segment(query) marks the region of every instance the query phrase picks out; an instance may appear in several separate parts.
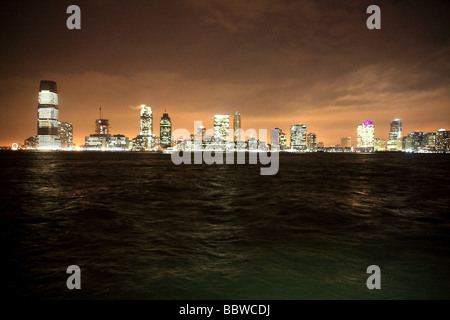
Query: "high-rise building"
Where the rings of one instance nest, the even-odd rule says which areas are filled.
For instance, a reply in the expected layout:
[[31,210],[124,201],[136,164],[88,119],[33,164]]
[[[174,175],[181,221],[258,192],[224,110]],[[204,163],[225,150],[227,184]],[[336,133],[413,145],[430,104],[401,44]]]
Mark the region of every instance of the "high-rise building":
[[171,120],[167,112],[165,111],[162,116],[160,122],[160,145],[164,148],[170,147],[172,143],[172,125]]
[[278,130],[279,146],[279,151],[285,151],[287,148],[287,137],[286,133],[283,132],[282,129],[278,128],[275,128],[275,130]]
[[220,144],[224,144],[228,141],[229,125],[229,115],[214,115],[214,134],[215,142]]
[[142,106],[141,104],[140,119],[140,135],[143,136],[151,136],[153,133],[153,116],[151,107],[143,104]]
[[307,146],[306,139],[307,139],[306,134],[306,126],[302,124],[298,125],[295,125],[291,126],[290,133],[290,145],[291,149],[296,150],[306,150]]
[[142,103],[140,111],[140,132],[132,141],[132,151],[145,151],[149,150],[154,147],[157,139],[155,135],[153,135],[153,115],[151,107]]
[[71,123],[59,121],[58,132],[58,136],[61,142],[61,148],[66,149],[72,149],[73,145],[73,127]]
[[429,132],[425,134],[425,145],[426,150],[431,151],[435,151],[436,149],[436,132]]
[[373,151],[374,147],[374,125],[372,121],[365,121],[365,122],[357,126],[357,148],[364,152],[368,152]]
[[314,133],[309,133],[307,136],[307,144],[308,150],[312,151],[316,151],[317,149],[317,135]]
[[377,151],[386,151],[386,140],[384,139],[379,138],[375,138],[374,141],[374,150]]
[[58,119],[58,98],[56,82],[52,81],[44,80],[40,82],[38,102],[38,122],[37,143],[39,149],[61,149],[61,142],[58,137],[58,128],[59,124]]
[[436,151],[439,152],[450,152],[450,130],[440,129],[436,132],[436,139],[435,137],[436,145]]
[[239,112],[237,110],[234,115],[233,125],[234,133],[233,131],[234,138],[234,142],[238,142],[242,141],[241,134],[242,134],[241,121],[241,116]]
[[426,144],[425,133],[419,130],[414,131],[416,132],[412,132],[405,137],[403,139],[403,149],[410,152],[414,152],[423,150],[426,146]]
[[350,148],[352,147],[351,142],[351,137],[342,137],[341,140],[341,147],[344,148]]
[[285,151],[287,148],[287,137],[286,133],[282,132],[279,135],[279,147],[280,151]]
[[390,128],[389,139],[387,143],[387,150],[390,151],[397,151],[401,150],[402,132],[402,123],[400,119],[394,119],[390,124]]

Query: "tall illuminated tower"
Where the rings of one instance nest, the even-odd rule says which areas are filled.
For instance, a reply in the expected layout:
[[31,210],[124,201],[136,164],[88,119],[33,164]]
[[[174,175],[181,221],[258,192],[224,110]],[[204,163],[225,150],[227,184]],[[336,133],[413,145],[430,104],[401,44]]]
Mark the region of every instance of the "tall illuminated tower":
[[38,131],[37,135],[38,141],[38,149],[61,149],[61,142],[59,138],[58,131],[59,124],[58,117],[58,98],[56,82],[52,81],[44,80],[40,82],[40,85],[38,103]]
[[171,140],[172,132],[172,125],[171,120],[167,112],[164,112],[162,118],[161,116],[160,125],[160,143],[162,147],[166,148],[171,146],[172,138]]
[[400,119],[396,119],[391,122],[390,127],[389,139],[387,143],[387,150],[390,151],[394,151],[401,150],[402,127],[402,123]]
[[151,136],[153,133],[153,116],[151,106],[141,105],[140,118],[140,135],[143,136]]
[[300,150],[306,150],[307,144],[306,127],[307,126],[302,124],[300,125],[295,125],[291,126],[290,135],[290,143],[291,149]]
[[234,115],[233,127],[234,131],[234,142],[238,142],[241,141],[241,116],[239,112],[237,110],[236,113]]
[[365,122],[357,126],[357,147],[361,149],[363,151],[373,151],[374,145],[374,125],[372,121],[365,121]]
[[216,143],[226,143],[228,140],[229,120],[229,115],[214,115],[214,136]]

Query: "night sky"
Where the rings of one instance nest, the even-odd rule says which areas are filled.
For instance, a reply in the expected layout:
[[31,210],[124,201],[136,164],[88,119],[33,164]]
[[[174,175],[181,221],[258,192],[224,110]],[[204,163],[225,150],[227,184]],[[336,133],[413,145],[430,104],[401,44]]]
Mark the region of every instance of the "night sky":
[[[375,125],[375,137],[388,139],[389,123],[396,118],[402,118],[405,134],[418,129],[427,132],[450,127],[450,44],[449,1],[328,1],[320,0],[296,1],[254,0],[116,1],[112,0],[60,1],[2,1],[0,5],[1,24],[0,103],[0,145],[7,146],[37,134],[37,99],[40,80],[54,80],[58,85],[60,120],[74,124],[74,140],[77,145],[84,144],[84,136],[94,133],[94,122],[101,106],[104,117],[110,119],[112,133],[135,137],[139,132],[139,104],[152,106],[154,117],[154,133],[159,135],[159,121],[166,107],[175,128],[185,128],[193,132],[193,120],[202,120],[205,127],[212,128],[213,114],[233,114],[237,109],[241,113],[243,129],[282,128],[287,134],[292,124],[306,124],[308,132],[317,132],[318,140],[327,144],[340,144],[340,137],[351,136],[356,143],[356,125],[370,119]],[[66,7],[76,3],[81,9],[81,30],[68,30],[66,26]],[[368,30],[366,26],[366,9],[372,3],[381,7],[381,30]]]

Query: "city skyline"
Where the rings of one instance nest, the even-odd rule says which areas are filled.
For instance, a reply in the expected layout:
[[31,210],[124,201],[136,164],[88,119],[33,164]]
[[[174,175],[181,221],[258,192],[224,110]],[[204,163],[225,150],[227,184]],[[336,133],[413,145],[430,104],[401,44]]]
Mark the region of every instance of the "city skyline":
[[[170,113],[173,127],[193,130],[194,120],[201,120],[206,128],[213,128],[213,114],[233,114],[237,109],[242,115],[242,129],[271,129],[277,127],[287,133],[293,124],[306,124],[309,132],[317,132],[317,140],[328,145],[339,144],[341,138],[348,136],[356,142],[355,125],[370,119],[376,124],[375,136],[387,140],[392,119],[403,119],[403,133],[416,131],[433,132],[441,128],[450,129],[450,99],[447,63],[449,48],[446,32],[448,23],[442,12],[448,11],[449,3],[437,0],[432,6],[414,1],[404,5],[381,1],[382,30],[368,30],[365,24],[368,2],[362,1],[356,4],[307,1],[296,3],[275,3],[270,1],[218,3],[198,0],[172,3],[146,2],[134,7],[127,6],[125,17],[120,2],[112,1],[113,5],[80,1],[82,30],[68,30],[65,26],[65,3],[14,4],[0,7],[7,51],[1,69],[2,107],[3,116],[0,120],[0,145],[10,146],[14,142],[21,143],[35,132],[29,130],[35,125],[36,85],[41,79],[51,79],[58,83],[59,101],[59,117],[73,124],[73,142],[82,146],[85,137],[93,131],[91,119],[96,119],[99,107],[111,124],[111,134],[123,134],[131,138],[135,136],[139,120],[135,115],[141,104],[150,105],[158,119],[165,109]],[[153,131],[159,133],[159,121],[155,120]]]
[[[51,80],[41,80],[39,85],[38,104],[37,135],[25,139],[23,145],[15,143],[11,146],[14,150],[18,147],[28,149],[53,150],[63,149],[70,150],[81,147],[85,150],[148,151],[155,151],[161,148],[166,149],[176,145],[181,141],[180,150],[186,150],[191,148],[187,142],[197,140],[203,141],[203,147],[209,144],[221,144],[229,150],[231,142],[236,148],[240,141],[247,141],[247,149],[252,145],[262,151],[278,140],[279,147],[274,150],[287,150],[287,140],[291,151],[302,151],[314,152],[325,147],[322,141],[317,142],[317,134],[307,130],[307,126],[303,124],[290,125],[290,140],[280,128],[272,129],[277,133],[277,137],[266,136],[258,130],[251,128],[247,131],[241,129],[241,115],[239,111],[235,112],[232,121],[230,115],[220,114],[215,114],[211,136],[205,136],[206,130],[211,131],[201,125],[196,132],[190,132],[190,139],[172,135],[172,123],[165,107],[160,123],[160,136],[153,133],[153,112],[151,107],[144,104],[140,105],[139,133],[133,140],[122,134],[111,134],[109,120],[102,117],[102,107],[99,108],[99,118],[95,120],[95,133],[85,137],[85,144],[76,146],[73,142],[73,125],[68,122],[58,121],[58,95],[56,82]],[[341,144],[326,146],[332,148],[349,148],[353,151],[371,152],[376,151],[435,151],[448,151],[448,136],[450,131],[441,128],[436,131],[426,132],[418,130],[403,135],[401,119],[394,119],[390,124],[389,139],[384,139],[375,136],[375,126],[372,121],[367,120],[357,126],[357,134],[356,145],[351,143],[351,137],[341,137]],[[176,128],[182,130],[186,132],[191,131],[184,128]],[[203,120],[198,123],[203,124]]]

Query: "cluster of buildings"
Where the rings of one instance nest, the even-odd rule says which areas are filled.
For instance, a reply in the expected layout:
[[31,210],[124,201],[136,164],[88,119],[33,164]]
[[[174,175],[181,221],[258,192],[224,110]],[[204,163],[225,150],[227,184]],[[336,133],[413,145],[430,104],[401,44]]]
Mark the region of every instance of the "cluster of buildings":
[[392,151],[417,152],[432,153],[436,152],[441,153],[450,151],[449,141],[450,135],[450,130],[440,129],[435,132],[425,132],[418,130],[410,133],[405,136],[402,135],[402,123],[400,119],[395,119],[390,124],[389,138],[387,141],[380,138],[375,138],[374,133],[375,131],[373,122],[367,121],[359,125],[357,129],[357,142],[356,151],[368,152],[381,151]]
[[160,134],[159,139],[153,132],[153,114],[151,106],[141,105],[140,116],[140,132],[136,137],[130,140],[129,138],[121,134],[111,135],[110,132],[108,119],[102,119],[100,107],[100,118],[95,120],[95,133],[85,137],[85,143],[83,150],[114,151],[156,151],[162,148],[169,148],[172,144],[172,124],[169,116],[167,112],[164,112],[160,122]]
[[[357,138],[356,145],[352,144],[351,137],[341,137],[341,144],[325,147],[323,143],[317,141],[317,135],[312,132],[308,133],[306,125],[302,124],[292,125],[289,132],[290,144],[287,144],[287,135],[281,128],[275,128],[270,138],[258,140],[256,131],[252,130],[243,131],[241,124],[241,115],[238,111],[234,114],[232,130],[230,126],[230,115],[214,115],[213,129],[206,130],[203,126],[196,127],[193,134],[189,133],[179,137],[173,137],[172,123],[168,113],[164,111],[159,124],[160,128],[159,137],[153,133],[153,113],[151,107],[146,105],[140,105],[140,132],[135,138],[131,139],[121,134],[111,135],[110,130],[109,120],[102,117],[101,108],[99,118],[95,120],[95,132],[85,137],[85,144],[76,150],[122,151],[151,151],[166,150],[199,151],[204,150],[249,151],[322,152],[376,152],[393,151],[416,152],[450,152],[449,139],[450,131],[443,129],[433,132],[414,131],[403,137],[402,132],[402,123],[400,119],[396,119],[391,122],[388,140],[375,137],[375,127],[373,121],[366,121],[357,126]],[[73,135],[73,125],[67,122],[59,121],[58,96],[56,83],[52,81],[41,81],[39,90],[37,135],[26,139],[22,148],[27,149],[50,150],[74,150]]]

